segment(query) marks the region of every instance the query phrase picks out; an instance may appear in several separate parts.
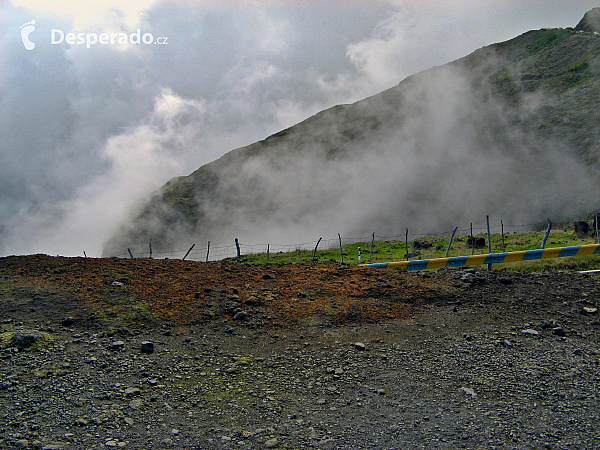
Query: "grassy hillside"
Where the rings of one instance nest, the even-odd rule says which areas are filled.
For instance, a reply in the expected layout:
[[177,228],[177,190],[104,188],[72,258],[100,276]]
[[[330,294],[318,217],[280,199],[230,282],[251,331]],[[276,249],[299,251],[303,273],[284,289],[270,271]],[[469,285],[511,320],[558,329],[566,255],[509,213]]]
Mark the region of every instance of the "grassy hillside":
[[377,229],[388,235],[402,223],[426,233],[492,213],[516,223],[535,222],[550,216],[560,221],[600,206],[600,35],[571,29],[543,29],[523,34],[515,39],[485,47],[458,61],[413,75],[387,91],[350,105],[338,105],[252,145],[232,151],[188,176],[172,180],[148,200],[141,210],[106,243],[103,254],[107,257],[122,253],[127,247],[143,247],[149,242],[165,251],[191,241],[229,242],[236,236],[247,242],[282,240],[279,236],[322,235],[328,228],[346,235],[364,235],[365,230]]

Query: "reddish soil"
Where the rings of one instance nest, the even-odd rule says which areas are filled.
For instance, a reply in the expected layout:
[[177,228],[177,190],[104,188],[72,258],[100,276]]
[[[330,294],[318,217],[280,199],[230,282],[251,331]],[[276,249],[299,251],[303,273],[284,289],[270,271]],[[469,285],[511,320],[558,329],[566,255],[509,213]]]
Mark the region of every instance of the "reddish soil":
[[[339,325],[349,323],[373,323],[406,317],[428,300],[455,294],[462,284],[450,278],[430,278],[428,274],[412,274],[336,265],[309,264],[246,266],[229,263],[201,263],[176,260],[67,258],[37,255],[25,257],[12,257],[0,259],[0,269],[5,278],[11,278],[12,286],[39,292],[52,292],[64,298],[65,314],[76,313],[79,307],[92,306],[100,311],[113,310],[127,320],[131,327],[150,321],[167,321],[174,325],[192,325],[220,319],[233,319],[239,310],[246,313],[248,324],[283,326],[312,323],[328,325]],[[131,311],[131,305],[136,305],[138,311]],[[123,312],[129,308],[129,315]]]

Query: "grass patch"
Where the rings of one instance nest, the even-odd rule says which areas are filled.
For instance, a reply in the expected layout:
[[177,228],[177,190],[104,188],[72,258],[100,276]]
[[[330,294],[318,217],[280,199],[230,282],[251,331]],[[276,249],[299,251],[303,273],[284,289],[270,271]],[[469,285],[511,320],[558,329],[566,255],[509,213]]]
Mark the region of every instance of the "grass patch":
[[113,310],[127,325],[136,325],[142,323],[156,322],[160,318],[154,313],[153,313],[145,302],[140,301],[130,304],[124,304],[114,307]]
[[109,307],[99,310],[101,319],[116,327],[135,327],[141,324],[156,323],[163,319],[153,311],[146,302],[134,298],[128,297],[117,300],[119,301],[111,300],[107,301]]
[[37,369],[33,372],[35,376],[41,379],[46,379],[52,377],[59,376],[63,376],[69,373],[67,370],[53,366],[48,366],[50,367],[45,367]]
[[234,363],[236,365],[249,365],[253,363],[253,362],[252,358],[246,357],[239,357],[238,359],[237,357]]
[[[600,256],[585,256],[494,265],[495,269],[502,268],[511,271],[525,272],[550,271],[568,271],[589,270],[600,267]],[[492,253],[523,251],[541,249],[545,231],[536,231],[532,232],[505,234],[503,239],[501,234],[492,234],[491,239]],[[444,258],[449,242],[449,237],[426,237],[408,241],[409,260],[417,260]],[[403,241],[374,241],[372,263],[406,261],[407,245]],[[581,239],[572,232],[565,229],[553,229],[550,234],[545,248],[566,247],[598,243],[594,235]],[[344,264],[358,265],[358,250],[361,249],[361,263],[369,263],[371,242],[359,242],[343,246]],[[484,247],[474,249],[468,245],[466,236],[456,236],[449,252],[449,257],[488,253],[487,235],[479,234],[475,238],[484,238],[486,242]],[[269,262],[275,264],[290,264],[311,261],[313,252],[297,250],[293,252],[269,255]],[[330,261],[341,262],[340,248],[316,251],[316,262],[325,262]],[[243,255],[240,262],[250,264],[267,264],[267,253]]]
[[15,334],[15,332],[3,332],[5,333],[0,333],[0,346],[1,348],[5,348],[9,347],[12,340]]
[[577,72],[577,73],[586,71],[589,67],[589,64],[587,60],[581,60],[568,69],[569,72]]
[[178,182],[167,188],[164,192],[162,198],[163,202],[171,208],[195,220],[197,217],[197,204],[193,192],[193,187],[190,183]]
[[[52,335],[46,332],[37,332],[40,337],[28,347],[22,348],[24,347],[19,348],[20,351],[33,351],[38,349],[43,348],[52,343],[54,339]],[[16,331],[12,331],[8,332],[0,333],[0,347],[3,348],[16,347],[13,341],[13,339],[17,333]]]
[[516,272],[538,272],[561,271],[581,271],[598,269],[600,266],[600,256],[574,256],[576,257],[560,258],[547,260],[529,261],[520,262],[508,264],[494,265],[498,268],[505,268],[509,271]]
[[558,44],[572,35],[572,31],[564,29],[545,29],[547,30],[542,30],[541,35],[531,44],[526,47],[526,55],[532,55],[537,53],[551,48]]

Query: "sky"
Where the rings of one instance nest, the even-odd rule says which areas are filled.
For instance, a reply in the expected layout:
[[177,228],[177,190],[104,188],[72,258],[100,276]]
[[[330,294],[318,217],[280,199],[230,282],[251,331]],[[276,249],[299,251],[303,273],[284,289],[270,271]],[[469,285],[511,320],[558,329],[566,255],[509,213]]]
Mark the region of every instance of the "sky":
[[[509,39],[531,29],[575,26],[587,10],[600,5],[599,0],[526,0],[378,1],[302,0],[274,1],[99,0],[90,4],[77,0],[0,0],[0,255],[37,253],[100,256],[103,244],[146,196],[173,177],[186,175],[235,148],[260,140],[335,104],[354,102],[393,86],[411,74],[457,59],[483,46]],[[106,44],[95,42],[104,35]]]

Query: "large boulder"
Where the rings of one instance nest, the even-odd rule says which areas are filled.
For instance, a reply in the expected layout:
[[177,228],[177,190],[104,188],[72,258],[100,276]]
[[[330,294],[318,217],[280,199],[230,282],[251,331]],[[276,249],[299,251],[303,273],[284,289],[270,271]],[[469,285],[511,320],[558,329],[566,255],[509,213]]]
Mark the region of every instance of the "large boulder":
[[413,243],[413,249],[417,250],[424,249],[424,250],[427,249],[431,248],[433,244],[429,242],[416,240]]
[[582,238],[587,237],[590,230],[589,224],[586,221],[580,220],[574,222],[574,233],[580,238]]
[[468,247],[483,248],[486,246],[486,242],[485,238],[479,237],[481,238],[475,237],[469,237],[466,242]]
[[11,340],[12,345],[17,348],[21,350],[29,348],[33,346],[44,338],[41,332],[30,330],[20,330],[15,333]]
[[575,29],[579,31],[594,32],[600,32],[600,7],[596,7],[586,13]]

